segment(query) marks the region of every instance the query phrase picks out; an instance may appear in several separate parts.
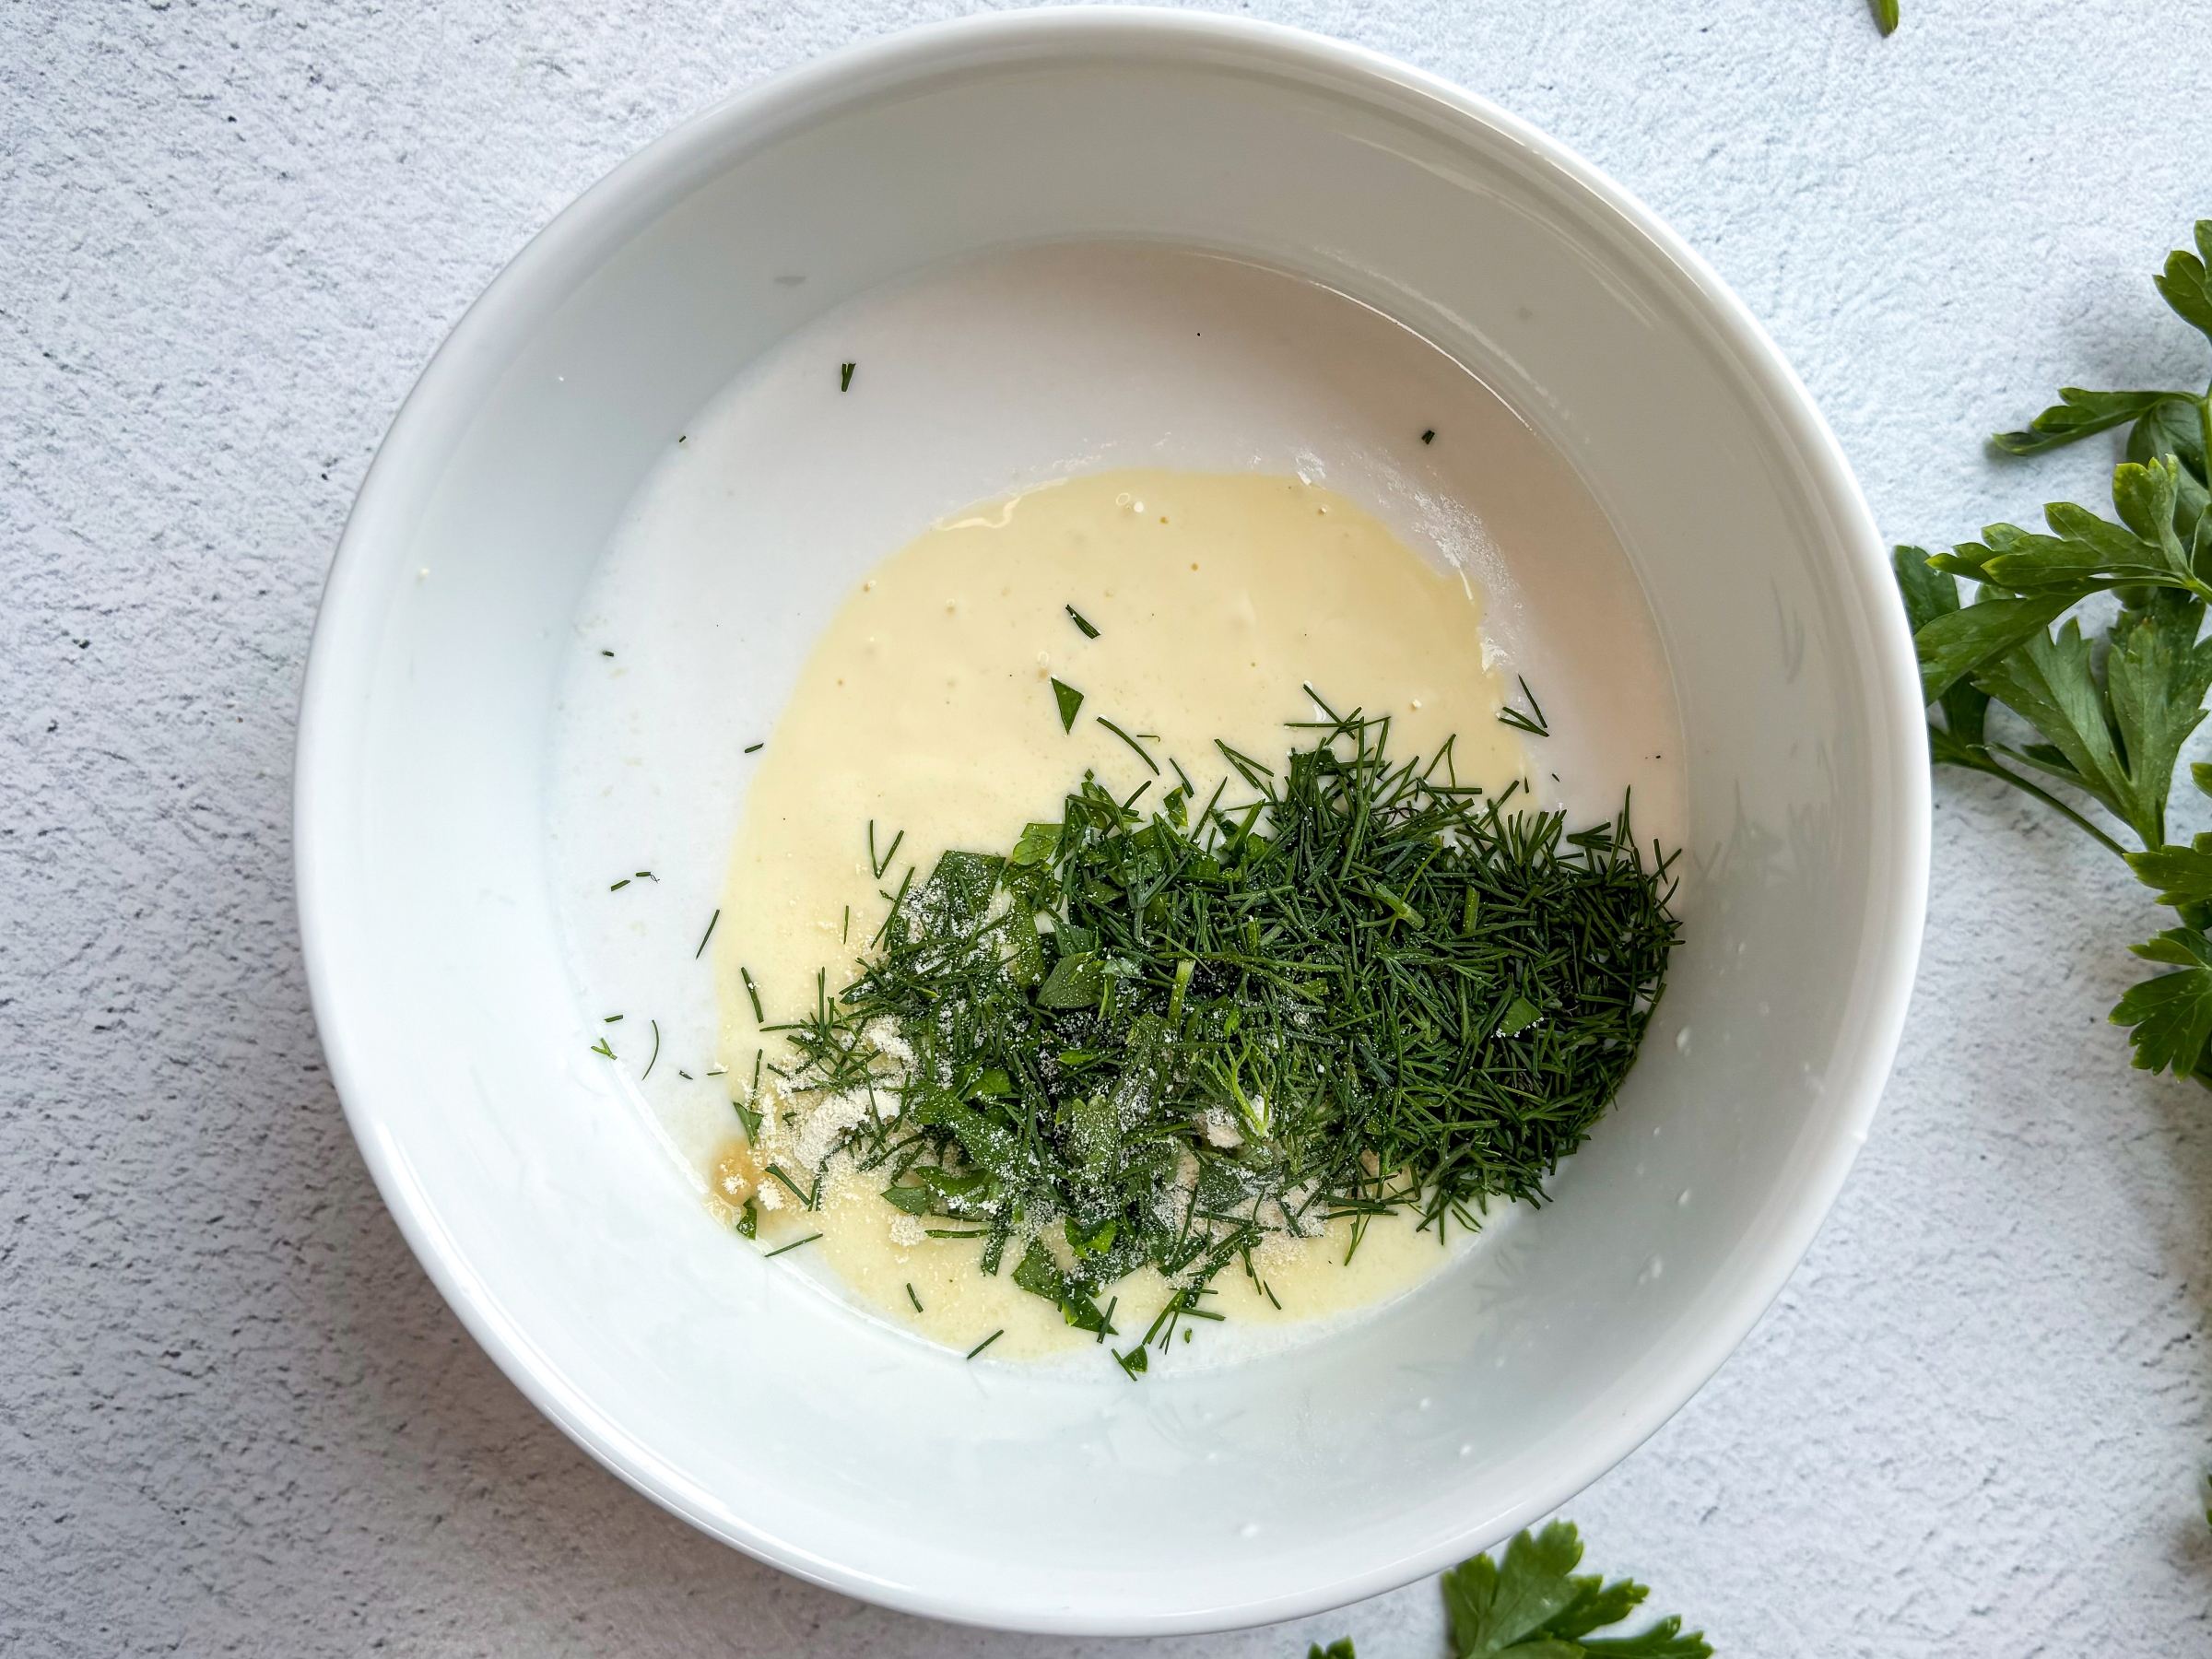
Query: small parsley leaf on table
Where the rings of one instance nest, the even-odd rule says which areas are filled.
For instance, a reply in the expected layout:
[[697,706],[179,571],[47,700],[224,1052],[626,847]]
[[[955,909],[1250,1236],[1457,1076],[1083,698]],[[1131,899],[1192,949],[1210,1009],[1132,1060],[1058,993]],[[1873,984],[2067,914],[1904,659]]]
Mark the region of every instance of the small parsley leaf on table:
[[2170,929],[2147,942],[2129,947],[2145,959],[2178,965],[2182,971],[2159,975],[2131,987],[2109,1018],[2113,1024],[2132,1027],[2133,1065],[2141,1069],[2186,1075],[2200,1067],[2206,1041],[2212,1038],[2212,940],[2193,927]]
[[1511,1541],[1499,1562],[1479,1555],[1443,1574],[1442,1589],[1458,1659],[1481,1659],[1506,1653],[1519,1659],[1582,1659],[1583,1655],[1650,1655],[1653,1659],[1709,1659],[1712,1650],[1699,1631],[1682,1635],[1678,1617],[1663,1618],[1635,1637],[1591,1637],[1590,1631],[1625,1620],[1648,1596],[1648,1588],[1627,1579],[1606,1583],[1599,1575],[1574,1575],[1583,1551],[1577,1529],[1570,1523],[1553,1522],[1535,1535],[1524,1530]]
[[2170,846],[2127,854],[2125,860],[2144,884],[2162,888],[2154,902],[2180,908],[2196,905],[2212,905],[2212,833],[2200,833],[2190,847]]
[[2124,612],[2113,629],[2101,677],[2077,622],[2070,620],[2053,636],[2041,631],[1979,677],[1976,685],[2028,719],[2049,742],[2001,751],[2086,792],[2135,830],[2147,848],[2163,845],[2167,800],[2181,745],[2204,717],[2203,698],[2212,684],[2212,641],[2194,643],[2204,616],[2201,603],[2161,595],[2147,612]]
[[[1711,1659],[1713,1651],[1700,1631],[1681,1632],[1679,1616],[1666,1616],[1634,1636],[1593,1636],[1590,1632],[1625,1620],[1648,1596],[1648,1587],[1624,1578],[1606,1583],[1598,1575],[1575,1576],[1583,1547],[1571,1523],[1553,1522],[1536,1535],[1524,1530],[1508,1544],[1500,1562],[1480,1554],[1444,1572],[1441,1585],[1451,1626],[1453,1659],[1484,1659],[1503,1653],[1512,1659]],[[1327,1645],[1312,1644],[1307,1659],[1357,1659],[1349,1638]]]
[[2095,392],[2067,386],[2060,390],[2061,404],[2045,408],[2025,429],[1996,434],[1992,441],[2007,453],[2021,456],[2036,454],[2093,434],[2138,420],[2171,402],[2185,409],[2194,402],[2188,392],[2160,391]]
[[2198,252],[2175,251],[2171,253],[2162,273],[2153,278],[2154,286],[2178,315],[2212,339],[2212,275],[2208,275],[2207,263],[2212,261],[2212,220],[2198,220],[2194,228],[2194,239]]

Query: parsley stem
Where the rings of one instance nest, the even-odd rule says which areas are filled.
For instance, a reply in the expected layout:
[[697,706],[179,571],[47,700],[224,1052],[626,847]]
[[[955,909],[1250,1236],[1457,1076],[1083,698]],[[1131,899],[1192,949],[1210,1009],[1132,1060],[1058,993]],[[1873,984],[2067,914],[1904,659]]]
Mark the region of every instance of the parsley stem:
[[2000,765],[1982,752],[1979,759],[1956,763],[2002,780],[2041,801],[2070,820],[2116,855],[2124,859],[2128,856],[2127,849],[2067,804],[2030,780]]

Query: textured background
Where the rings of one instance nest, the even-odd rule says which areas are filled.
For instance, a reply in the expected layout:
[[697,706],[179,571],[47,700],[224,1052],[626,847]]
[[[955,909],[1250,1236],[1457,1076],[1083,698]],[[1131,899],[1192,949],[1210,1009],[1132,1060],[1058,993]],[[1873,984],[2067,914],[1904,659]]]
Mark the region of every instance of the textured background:
[[[502,263],[578,191],[638,146],[720,96],[843,42],[960,8],[844,1],[590,5],[13,0],[0,13],[0,1643],[18,1653],[1038,1654],[1287,1655],[1348,1630],[1370,1659],[1440,1651],[1433,1584],[1287,1630],[1146,1645],[986,1637],[883,1613],[796,1583],[687,1531],[607,1477],[532,1412],[465,1335],[412,1261],[369,1183],[322,1067],[293,928],[287,807],[294,709],[316,595],[351,496],[396,405],[449,326]],[[1917,1000],[1884,1113],[1826,1230],[1777,1306],[1712,1384],[1647,1447],[1571,1506],[1603,1566],[1635,1570],[1733,1655],[2171,1655],[2211,1651],[2212,1535],[2205,1524],[2212,1100],[2127,1071],[2121,1034],[2101,1022],[2155,914],[2123,868],[1990,788],[1950,777],[1938,783],[1933,912]],[[1829,414],[1891,535],[1940,542],[2058,495],[2100,501],[2105,446],[2026,465],[1991,460],[1982,435],[2033,413],[2055,384],[2202,380],[2205,345],[2165,313],[2146,277],[2212,199],[2212,4],[1907,0],[1904,33],[1882,42],[1856,0],[1289,1],[1252,10],[1395,53],[1481,91],[1573,145],[1673,221],[1764,319]]]

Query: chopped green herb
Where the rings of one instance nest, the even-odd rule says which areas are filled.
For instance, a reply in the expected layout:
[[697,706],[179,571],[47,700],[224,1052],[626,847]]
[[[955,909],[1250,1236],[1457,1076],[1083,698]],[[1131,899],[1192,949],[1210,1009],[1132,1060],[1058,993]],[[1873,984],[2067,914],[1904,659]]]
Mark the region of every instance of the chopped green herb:
[[616,1023],[621,1021],[625,1017],[621,1013],[604,1018],[603,1023]]
[[1100,637],[1100,629],[1069,605],[1065,607],[1067,615],[1087,639],[1095,639]]
[[877,856],[874,821],[870,820],[868,826],[868,841],[870,860],[874,877],[879,880],[883,878],[903,839],[905,831],[901,830],[896,835],[879,861]]
[[850,389],[856,365],[853,362],[845,362],[841,365],[840,386],[841,393]]
[[1431,429],[1424,431],[1421,437],[1421,441],[1426,445],[1432,443],[1436,434],[1435,429]]
[[763,1259],[771,1259],[820,1239],[824,1234],[817,1232],[764,1253]]
[[623,878],[610,885],[610,891],[618,890],[631,884],[631,878]]
[[967,1354],[967,1359],[972,1360],[991,1346],[1004,1335],[1003,1328],[994,1332],[984,1339]]
[[745,1203],[735,1223],[735,1230],[742,1236],[749,1240],[758,1237],[759,1210],[756,1202],[749,1197]]
[[710,922],[695,952],[695,960],[700,957],[718,922],[720,912],[719,906],[711,917]]
[[757,1025],[764,1023],[764,1016],[757,985],[749,972],[749,969],[740,965],[741,978],[751,1004]]
[[641,1082],[649,1077],[657,1060],[660,1045],[660,1035],[656,1019],[650,1021],[653,1033],[653,1046],[652,1054],[647,1066],[641,1075]]
[[770,1162],[764,1172],[774,1179],[794,1195],[804,1208],[810,1211],[817,1210],[819,1187],[818,1176],[812,1191],[803,1191],[779,1165]]
[[1084,694],[1054,677],[1050,680],[1065,731],[1072,734],[1072,726],[1084,700]]
[[1114,723],[1101,716],[1096,720],[1128,746],[1155,775],[1159,775],[1159,768],[1136,739]]
[[[795,1051],[787,1091],[877,1100],[841,1144],[863,1168],[889,1168],[885,1196],[907,1215],[947,1221],[947,1235],[985,1238],[985,1271],[1015,1242],[1015,1282],[1094,1332],[1105,1287],[1147,1265],[1182,1284],[1145,1339],[1164,1343],[1191,1320],[1215,1321],[1208,1281],[1273,1232],[1308,1237],[1332,1220],[1413,1209],[1425,1228],[1474,1227],[1490,1198],[1539,1198],[1546,1179],[1605,1112],[1636,1056],[1675,942],[1670,856],[1638,849],[1625,806],[1616,820],[1568,835],[1563,815],[1520,810],[1453,780],[1450,744],[1424,762],[1386,754],[1387,721],[1354,714],[1312,723],[1283,775],[1223,747],[1252,798],[1148,819],[1087,774],[1053,825],[1030,825],[1007,856],[949,851],[910,900],[911,876],[851,987],[781,1030]],[[1022,1218],[1052,1218],[1065,1230],[1074,1265],[1064,1271]]]
[[905,1288],[910,1300],[916,1312],[921,1313],[925,1312],[911,1282],[906,1282]]
[[688,1071],[678,1068],[677,1075],[687,1080],[695,1080]]
[[1531,707],[1532,714],[1523,714],[1520,711],[1510,708],[1502,709],[1498,717],[1500,723],[1533,735],[1545,738],[1549,735],[1547,725],[1540,707],[1530,689],[1524,677],[1520,677],[1519,682],[1523,693]]
[[598,1053],[610,1060],[618,1058],[607,1043],[603,1035],[592,1047],[592,1051]]
[[764,747],[764,740],[745,747],[742,752],[748,755],[759,751]]
[[603,657],[611,658],[616,654],[610,650],[602,649],[600,653]]

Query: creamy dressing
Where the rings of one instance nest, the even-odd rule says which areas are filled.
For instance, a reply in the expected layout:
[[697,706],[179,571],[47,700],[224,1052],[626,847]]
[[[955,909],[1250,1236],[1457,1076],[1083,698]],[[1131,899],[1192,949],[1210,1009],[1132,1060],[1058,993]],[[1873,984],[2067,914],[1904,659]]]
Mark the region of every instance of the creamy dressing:
[[[1481,595],[1465,574],[1428,566],[1353,500],[1294,477],[1125,469],[1081,477],[952,514],[877,567],[847,599],[818,641],[760,760],[733,853],[715,940],[723,1065],[748,1080],[756,1053],[789,1059],[773,1028],[843,988],[906,872],[924,881],[946,849],[1005,852],[1030,821],[1058,819],[1063,797],[1089,771],[1122,797],[1150,782],[1154,800],[1187,775],[1201,804],[1227,779],[1217,739],[1277,771],[1320,696],[1339,712],[1390,717],[1393,753],[1430,755],[1451,739],[1454,776],[1495,793],[1529,781],[1519,739],[1497,719],[1502,689],[1481,629]],[[891,1317],[959,1345],[1004,1328],[1004,1357],[1046,1351],[1069,1338],[1054,1305],[976,1272],[978,1244],[934,1238],[853,1181],[836,1182],[820,1210],[800,1211],[778,1182],[744,1194],[771,1203],[760,1236],[771,1247],[809,1234],[849,1288]],[[1348,1228],[1310,1241],[1274,1240],[1257,1276],[1239,1278],[1239,1319],[1327,1313],[1396,1289],[1446,1259],[1436,1236],[1399,1223],[1370,1227],[1347,1275]],[[840,1108],[771,1091],[762,1154],[808,1171],[844,1124],[820,1121]],[[1149,1274],[1112,1287],[1147,1322],[1173,1288]],[[1063,724],[1053,681],[1084,693],[1072,726]]]
[[[1391,707],[1395,748],[1458,733],[1462,774],[1496,784],[1526,764],[1538,805],[1566,806],[1577,825],[1612,813],[1632,785],[1640,836],[1680,843],[1684,759],[1665,659],[1629,559],[1562,455],[1463,365],[1384,315],[1308,281],[1227,257],[1135,244],[1068,243],[1000,253],[864,293],[794,332],[677,430],[616,533],[576,618],[547,776],[548,866],[583,1016],[572,1065],[665,1147],[712,1210],[721,1159],[741,1147],[730,1098],[750,1068],[749,1006],[734,1015],[724,977],[742,939],[770,1006],[788,1011],[810,996],[815,966],[841,983],[878,885],[859,876],[870,815],[882,840],[906,830],[890,879],[947,843],[1002,848],[1088,765],[1125,790],[1150,774],[1094,717],[1102,714],[1194,771],[1217,734],[1254,752],[1308,712],[1301,678],[1339,706]],[[999,1300],[1046,1323],[993,1345],[993,1358],[1081,1342],[1039,1298],[897,1241],[872,1189],[832,1180],[818,1218],[860,1212],[772,1267],[875,1316],[964,1350],[1002,1324]],[[1305,1268],[1267,1267],[1282,1316],[1233,1268],[1216,1280],[1229,1320],[1153,1363],[1228,1362],[1358,1318],[1463,1250],[1481,1251],[1513,1217],[1500,1207],[1474,1241],[1373,1226],[1347,1272],[1334,1241]],[[912,602],[927,648],[904,669],[850,652],[842,702],[809,693],[830,653],[871,637],[859,618]],[[1385,587],[1283,606],[1284,574],[1355,545]],[[1518,751],[1493,712],[1525,676],[1554,734]],[[1001,551],[1058,523],[1065,539],[994,588],[983,573]],[[1081,524],[1103,474],[1119,468],[1150,477],[1116,517]],[[1076,732],[1061,732],[1043,672],[1086,692]],[[819,818],[818,846],[760,805],[773,796]],[[969,573],[939,598],[920,577],[957,550]],[[1133,570],[1158,554],[1156,581],[1108,580],[1102,545]],[[1195,541],[1202,518],[1222,533],[1180,565],[1169,551]],[[968,747],[931,747],[929,734],[963,721]],[[1102,631],[1086,641],[1060,608],[1071,603]],[[988,769],[959,759],[1015,737]],[[763,1230],[803,1238],[787,1208]]]

